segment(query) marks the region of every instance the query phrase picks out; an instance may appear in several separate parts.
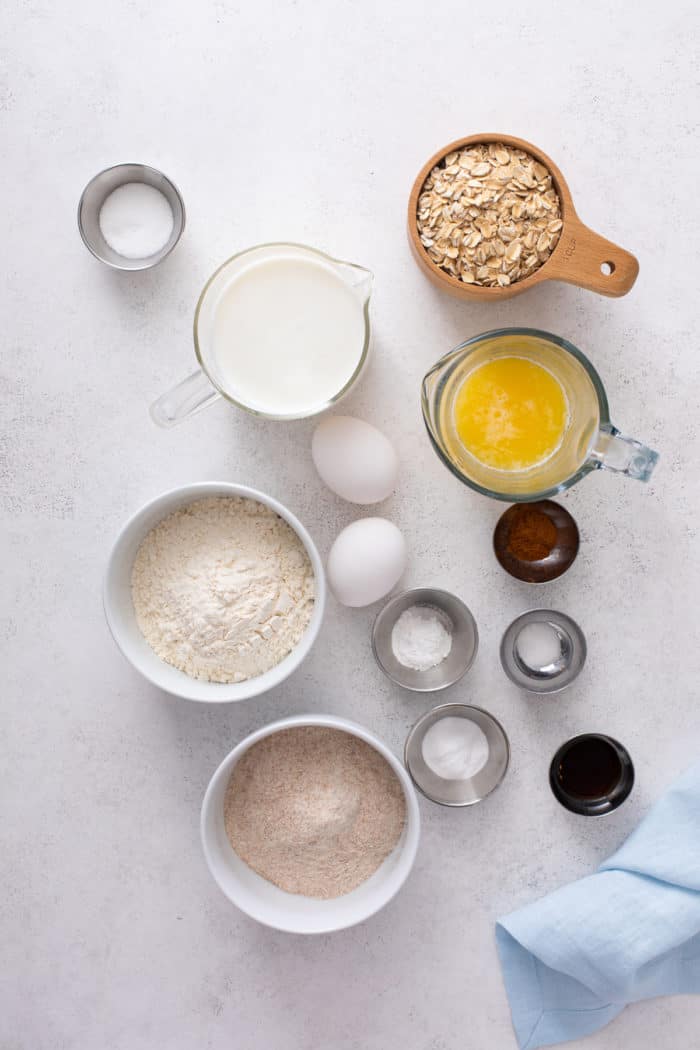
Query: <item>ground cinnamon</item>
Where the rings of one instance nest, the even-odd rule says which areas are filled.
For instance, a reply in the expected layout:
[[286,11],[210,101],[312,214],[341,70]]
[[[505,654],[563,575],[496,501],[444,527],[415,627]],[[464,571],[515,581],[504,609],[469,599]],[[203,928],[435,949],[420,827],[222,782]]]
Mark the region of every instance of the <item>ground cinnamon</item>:
[[557,541],[557,527],[547,514],[535,509],[525,509],[516,517],[511,526],[508,541],[508,550],[516,558],[522,561],[538,561],[547,557],[551,552]]

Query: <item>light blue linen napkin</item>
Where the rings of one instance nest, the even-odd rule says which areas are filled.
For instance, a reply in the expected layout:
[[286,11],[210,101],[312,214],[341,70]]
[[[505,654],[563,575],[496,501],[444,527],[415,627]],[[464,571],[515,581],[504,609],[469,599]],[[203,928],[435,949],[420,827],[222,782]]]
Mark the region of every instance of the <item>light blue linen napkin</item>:
[[496,939],[516,1036],[521,1050],[529,1050],[588,1035],[611,1021],[630,1003],[655,996],[700,992],[700,762],[689,769],[657,803],[623,845],[597,872],[505,917],[496,924]]

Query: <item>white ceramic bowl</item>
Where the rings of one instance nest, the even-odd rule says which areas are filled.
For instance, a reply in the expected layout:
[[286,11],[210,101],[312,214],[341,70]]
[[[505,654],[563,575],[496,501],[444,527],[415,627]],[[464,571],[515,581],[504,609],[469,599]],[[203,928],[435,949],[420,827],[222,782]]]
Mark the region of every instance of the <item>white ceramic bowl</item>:
[[[189,700],[205,702],[234,702],[261,694],[282,682],[298,667],[310,650],[319,632],[324,612],[326,596],[325,574],[319,553],[307,530],[287,508],[271,497],[245,485],[221,482],[202,482],[174,489],[163,494],[146,504],[127,521],[116,540],[108,562],[103,594],[106,619],[114,639],[124,656],[149,681],[163,690]],[[309,624],[298,644],[280,663],[260,676],[241,683],[211,683],[191,677],[161,660],[151,648],[143,636],[136,621],[131,594],[131,573],[137,551],[146,534],[168,514],[198,499],[217,496],[241,496],[255,500],[271,508],[292,527],[303,543],[311,561],[315,576],[315,607]]]
[[[202,806],[200,827],[203,849],[209,870],[222,891],[240,910],[263,924],[282,931],[303,934],[329,933],[357,924],[373,915],[390,901],[402,886],[414,863],[419,839],[420,819],[416,793],[405,767],[376,736],[358,724],[336,716],[319,714],[293,716],[268,725],[252,733],[238,744],[221,763],[209,783]],[[384,757],[398,778],[406,800],[406,825],[394,850],[370,878],[350,893],[332,900],[321,900],[285,892],[255,873],[234,852],[226,835],[224,823],[224,801],[226,789],[234,766],[251,746],[264,737],[294,726],[321,726],[339,729],[364,740]]]

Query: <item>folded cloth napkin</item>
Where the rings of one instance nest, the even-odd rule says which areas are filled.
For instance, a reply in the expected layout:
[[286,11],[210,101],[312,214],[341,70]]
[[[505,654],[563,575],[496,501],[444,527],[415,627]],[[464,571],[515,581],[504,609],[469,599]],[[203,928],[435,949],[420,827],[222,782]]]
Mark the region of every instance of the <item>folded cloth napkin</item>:
[[496,925],[496,939],[516,1036],[521,1050],[530,1050],[587,1035],[609,1023],[629,1003],[661,995],[700,992],[700,762],[689,769],[657,803],[623,845],[597,872],[503,918]]

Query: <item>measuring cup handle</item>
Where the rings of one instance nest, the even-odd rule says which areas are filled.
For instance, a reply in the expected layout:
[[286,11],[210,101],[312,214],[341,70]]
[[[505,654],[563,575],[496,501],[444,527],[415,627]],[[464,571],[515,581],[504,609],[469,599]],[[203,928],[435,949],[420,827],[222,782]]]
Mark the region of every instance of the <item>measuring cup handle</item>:
[[169,428],[200,411],[221,397],[202,370],[198,370],[157,399],[150,407],[150,414],[155,423],[162,427]]
[[591,456],[600,468],[623,474],[628,477],[645,482],[649,480],[659,458],[659,454],[638,441],[623,435],[613,425],[600,429],[596,444]]
[[554,279],[564,281],[614,298],[624,295],[633,287],[639,271],[639,264],[634,255],[596,233],[582,223],[577,216],[566,221],[561,242],[551,259],[551,275]]

